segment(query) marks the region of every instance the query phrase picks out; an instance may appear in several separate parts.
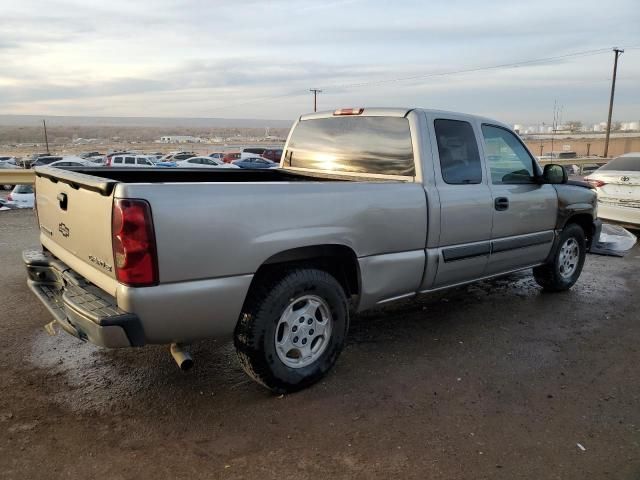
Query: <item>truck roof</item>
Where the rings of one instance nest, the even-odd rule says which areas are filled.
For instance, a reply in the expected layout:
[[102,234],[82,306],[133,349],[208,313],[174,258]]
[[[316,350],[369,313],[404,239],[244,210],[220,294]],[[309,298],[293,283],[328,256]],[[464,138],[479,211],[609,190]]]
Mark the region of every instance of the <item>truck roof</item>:
[[[466,117],[470,119],[474,119],[512,129],[509,125],[491,118],[485,117],[478,115],[466,113],[441,110],[416,107],[364,107],[363,112],[358,116],[379,116],[402,117],[406,116],[411,111],[416,110],[424,112],[428,114],[436,115],[441,114],[449,116]],[[322,118],[334,117],[335,110],[304,114],[300,116],[299,121]]]

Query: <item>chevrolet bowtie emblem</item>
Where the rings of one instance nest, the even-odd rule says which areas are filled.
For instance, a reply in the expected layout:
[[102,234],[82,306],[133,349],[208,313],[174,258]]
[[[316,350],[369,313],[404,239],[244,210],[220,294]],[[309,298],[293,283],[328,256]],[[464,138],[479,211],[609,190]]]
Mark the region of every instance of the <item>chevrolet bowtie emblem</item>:
[[62,236],[66,238],[69,237],[70,233],[70,231],[68,227],[63,223],[60,223],[58,227],[58,231],[62,234]]

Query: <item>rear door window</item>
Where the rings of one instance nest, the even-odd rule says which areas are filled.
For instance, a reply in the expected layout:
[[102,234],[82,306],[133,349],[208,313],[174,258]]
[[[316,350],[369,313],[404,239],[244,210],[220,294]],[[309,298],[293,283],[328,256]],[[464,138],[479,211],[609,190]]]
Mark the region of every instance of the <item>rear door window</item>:
[[133,157],[125,157],[125,164],[135,164],[135,158]]
[[442,179],[448,184],[478,184],[482,182],[482,166],[477,143],[473,129],[470,123],[463,121],[444,119],[435,119],[434,126],[438,149]]
[[293,131],[285,155],[285,166],[328,171],[401,176],[415,176],[415,170],[409,123],[405,117],[378,117],[339,116],[300,121]]

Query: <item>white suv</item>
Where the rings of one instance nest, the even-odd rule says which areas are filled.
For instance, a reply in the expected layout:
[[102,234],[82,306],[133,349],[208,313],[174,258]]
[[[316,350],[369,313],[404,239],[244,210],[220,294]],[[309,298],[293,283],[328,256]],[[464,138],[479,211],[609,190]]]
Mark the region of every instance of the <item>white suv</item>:
[[128,155],[119,155],[113,156],[107,166],[114,167],[154,167],[154,164],[149,157],[141,155]]

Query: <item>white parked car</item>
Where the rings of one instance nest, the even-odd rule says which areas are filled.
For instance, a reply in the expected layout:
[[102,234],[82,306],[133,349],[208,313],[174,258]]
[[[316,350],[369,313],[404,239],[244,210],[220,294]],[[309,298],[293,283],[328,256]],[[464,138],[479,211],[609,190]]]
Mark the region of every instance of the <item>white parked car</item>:
[[633,152],[614,158],[605,165],[601,167],[585,178],[596,189],[598,197],[598,217],[604,220],[640,227],[640,152]]
[[175,162],[197,156],[194,152],[178,151],[174,152],[170,152],[160,159],[160,161],[167,162],[172,161],[170,162]]
[[[0,162],[0,170],[5,169],[17,169],[21,167],[19,167],[12,163],[6,162]],[[13,185],[7,184],[0,184],[0,189],[9,190],[13,189]]]
[[88,160],[83,159],[79,157],[66,157],[61,160],[53,162],[47,166],[54,167],[93,167],[98,165]]
[[145,168],[150,167],[154,167],[155,165],[149,157],[143,155],[126,154],[122,155],[116,155],[112,157],[110,162],[107,166],[114,167],[129,167],[133,168],[137,167],[141,167]]
[[16,185],[7,198],[9,204],[19,208],[34,208],[34,191],[32,185]]
[[256,147],[248,147],[250,148],[246,148],[242,149],[240,160],[245,159],[257,157],[262,157],[262,156],[265,152],[267,149],[266,148]]
[[0,164],[8,164],[16,166],[16,161],[15,157],[7,156],[0,156]]
[[201,156],[193,157],[184,160],[180,160],[176,162],[176,167],[187,168],[240,168],[233,164],[229,164],[225,163],[221,160],[209,157]]

